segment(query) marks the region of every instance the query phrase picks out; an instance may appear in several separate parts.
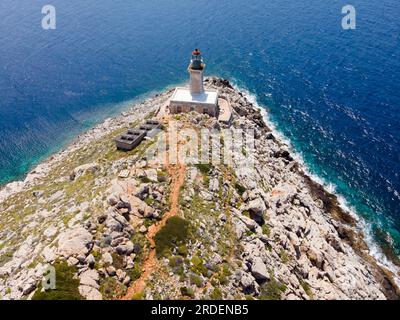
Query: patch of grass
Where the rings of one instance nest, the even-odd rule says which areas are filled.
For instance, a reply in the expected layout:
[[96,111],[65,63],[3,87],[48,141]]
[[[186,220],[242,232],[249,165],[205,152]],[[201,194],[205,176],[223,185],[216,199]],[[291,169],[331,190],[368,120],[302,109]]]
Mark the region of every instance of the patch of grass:
[[282,263],[286,264],[287,263],[290,261],[290,255],[283,249],[281,249],[280,254],[279,253]]
[[262,228],[262,233],[268,237],[269,237],[271,232],[270,228],[267,224],[263,224],[261,228]]
[[203,183],[205,187],[208,187],[210,184],[210,177],[208,176],[203,176]]
[[177,250],[178,254],[184,257],[186,257],[188,254],[188,250],[186,245],[182,245],[178,247]]
[[168,177],[167,173],[161,170],[158,170],[157,173],[157,178],[158,182],[165,182],[167,181],[167,177]]
[[313,294],[312,290],[310,286],[306,281],[302,280],[300,280],[300,284],[303,289],[308,296],[312,299],[313,299]]
[[191,260],[192,265],[190,268],[191,270],[197,274],[200,274],[204,276],[207,276],[208,272],[207,268],[204,266],[204,262],[203,259],[195,255],[194,255]]
[[131,279],[131,281],[134,281],[141,277],[142,271],[142,270],[139,264],[137,263],[135,263],[134,267],[131,269],[129,269],[125,270],[128,276],[129,275]]
[[282,296],[282,295],[286,290],[286,286],[275,279],[271,277],[271,280],[260,287],[260,294],[259,298],[262,300],[281,300]]
[[126,287],[116,280],[116,279],[112,277],[108,277],[104,279],[101,282],[99,290],[105,300],[112,300],[121,296],[126,292]]
[[56,279],[56,289],[51,289],[42,291],[42,283],[39,287],[33,296],[32,300],[82,300],[83,298],[80,294],[78,289],[79,283],[79,279],[74,276],[77,271],[76,266],[70,266],[64,261],[62,262],[58,261],[54,264]]
[[0,266],[2,266],[11,260],[13,256],[13,252],[9,251],[7,251],[7,252],[0,256]]
[[117,269],[123,269],[124,267],[124,260],[123,256],[120,255],[115,252],[114,251],[111,255],[113,259],[113,266]]
[[154,199],[150,197],[146,197],[144,201],[148,206],[153,206],[155,201]]
[[189,232],[189,222],[182,218],[176,216],[168,219],[165,226],[155,235],[155,239],[156,251],[158,257],[163,257],[171,253],[173,249],[178,247],[184,244],[188,238]]
[[191,275],[190,276],[190,282],[194,284],[199,288],[201,288],[202,287],[204,282],[203,283],[203,279],[200,276],[193,274]]
[[140,180],[142,183],[150,183],[153,181],[151,180],[146,176],[143,177],[141,177]]
[[192,298],[194,298],[194,293],[193,289],[186,287],[181,287],[180,289],[182,296],[186,296]]
[[145,295],[143,291],[139,291],[141,292],[136,293],[132,296],[131,300],[143,300],[143,299]]
[[235,183],[235,188],[240,195],[242,196],[243,194],[246,190],[246,188],[239,183]]
[[213,288],[215,289],[211,292],[210,297],[210,299],[215,300],[222,300],[223,296],[221,290],[218,288]]
[[195,165],[203,175],[208,175],[210,172],[212,168],[213,167],[209,164],[202,164],[200,163]]
[[182,257],[178,256],[173,256],[169,258],[169,266],[172,268],[174,268],[182,265],[183,263],[183,261]]

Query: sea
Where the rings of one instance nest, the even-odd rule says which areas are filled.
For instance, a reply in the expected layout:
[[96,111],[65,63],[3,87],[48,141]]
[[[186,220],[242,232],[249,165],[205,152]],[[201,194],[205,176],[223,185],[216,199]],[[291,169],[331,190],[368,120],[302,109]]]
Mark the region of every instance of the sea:
[[[20,179],[37,164],[64,147],[78,135],[108,117],[118,114],[136,101],[188,80],[187,68],[191,51],[197,47],[201,49],[206,63],[206,74],[227,78],[244,91],[267,113],[269,121],[308,168],[309,173],[337,195],[343,204],[363,221],[368,239],[378,247],[377,251],[389,253],[395,259],[400,257],[400,4],[397,0],[245,0],[137,0],[133,1],[119,0],[1,0],[0,5],[0,184]],[[353,29],[348,29],[347,5],[351,6]]]

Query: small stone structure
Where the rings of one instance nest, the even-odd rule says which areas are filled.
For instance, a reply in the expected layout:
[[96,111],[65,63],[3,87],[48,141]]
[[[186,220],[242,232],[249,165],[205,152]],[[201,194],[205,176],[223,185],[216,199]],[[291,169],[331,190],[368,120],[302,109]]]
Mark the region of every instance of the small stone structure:
[[114,139],[117,149],[125,151],[130,151],[137,147],[142,141],[146,136],[151,137],[155,136],[161,128],[161,124],[156,120],[148,120],[137,129],[128,129],[126,133]]

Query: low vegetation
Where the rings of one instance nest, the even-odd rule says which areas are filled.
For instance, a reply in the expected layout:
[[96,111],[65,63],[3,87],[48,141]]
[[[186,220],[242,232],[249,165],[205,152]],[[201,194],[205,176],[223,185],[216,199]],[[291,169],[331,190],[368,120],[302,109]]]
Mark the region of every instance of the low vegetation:
[[156,253],[158,257],[162,257],[167,255],[172,252],[173,249],[177,248],[185,243],[187,238],[189,234],[189,222],[182,218],[176,216],[168,219],[165,226],[156,234],[155,239],[156,249]]
[[271,277],[271,280],[264,284],[260,287],[260,294],[259,299],[262,300],[281,300],[282,296],[282,295],[286,290],[286,286],[275,279]]
[[54,264],[56,279],[56,289],[41,290],[43,289],[41,284],[35,293],[32,299],[35,300],[82,300],[83,298],[80,294],[78,290],[79,283],[79,279],[74,276],[77,270],[75,266],[70,266],[64,261],[58,261]]

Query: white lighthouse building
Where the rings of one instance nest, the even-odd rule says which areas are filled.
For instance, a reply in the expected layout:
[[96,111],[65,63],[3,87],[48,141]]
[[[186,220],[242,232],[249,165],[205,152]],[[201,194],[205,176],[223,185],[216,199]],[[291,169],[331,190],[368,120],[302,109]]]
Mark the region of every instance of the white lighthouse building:
[[190,84],[189,88],[185,87],[180,87],[176,88],[170,100],[169,108],[171,113],[178,113],[194,111],[201,113],[205,113],[211,116],[217,116],[219,111],[218,106],[218,97],[219,95],[217,90],[206,90],[204,87],[204,73],[205,65],[201,53],[197,48],[192,53],[192,57],[188,69],[190,76]]

